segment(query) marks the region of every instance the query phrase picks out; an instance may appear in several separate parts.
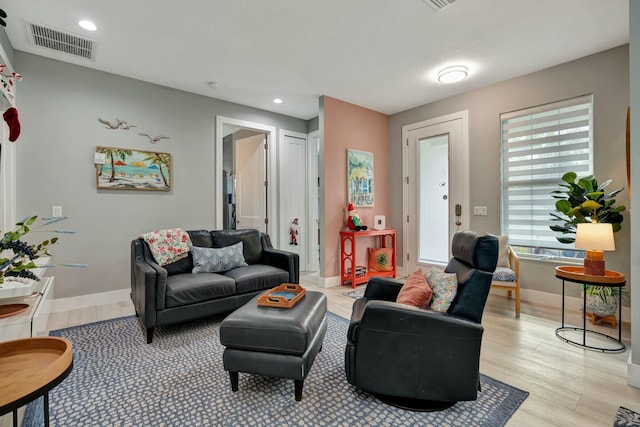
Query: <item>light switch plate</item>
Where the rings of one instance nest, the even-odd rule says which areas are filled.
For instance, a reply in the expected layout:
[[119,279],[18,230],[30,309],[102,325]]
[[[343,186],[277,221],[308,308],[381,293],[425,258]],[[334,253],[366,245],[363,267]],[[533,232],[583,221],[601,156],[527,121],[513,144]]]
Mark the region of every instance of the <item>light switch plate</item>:
[[94,156],[94,163],[97,164],[105,164],[106,160],[106,156],[104,153],[100,153],[96,152]]
[[52,206],[52,217],[54,218],[58,218],[62,217],[62,207],[60,206]]
[[486,216],[487,214],[487,207],[485,206],[474,206],[473,209],[473,215],[476,216]]

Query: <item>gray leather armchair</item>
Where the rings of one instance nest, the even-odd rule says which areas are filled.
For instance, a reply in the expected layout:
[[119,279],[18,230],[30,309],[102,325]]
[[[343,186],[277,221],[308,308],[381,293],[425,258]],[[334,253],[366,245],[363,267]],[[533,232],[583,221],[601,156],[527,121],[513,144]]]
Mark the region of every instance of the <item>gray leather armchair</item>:
[[472,231],[463,231],[455,234],[452,245],[453,257],[444,271],[457,273],[458,292],[446,314],[394,303],[403,283],[394,280],[373,277],[368,283],[363,297],[354,302],[345,355],[346,374],[348,382],[388,403],[401,407],[420,410],[432,410],[443,409],[463,400],[475,400],[480,386],[479,360],[483,328],[480,323],[498,257],[498,239],[491,235],[482,235]]

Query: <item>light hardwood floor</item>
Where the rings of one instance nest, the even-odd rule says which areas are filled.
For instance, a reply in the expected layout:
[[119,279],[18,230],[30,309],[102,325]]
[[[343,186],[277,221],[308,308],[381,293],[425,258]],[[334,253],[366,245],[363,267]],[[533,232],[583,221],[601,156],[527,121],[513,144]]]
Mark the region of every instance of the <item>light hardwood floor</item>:
[[[628,349],[624,353],[608,354],[582,349],[559,340],[555,335],[555,329],[560,326],[561,316],[559,309],[522,302],[520,319],[514,318],[513,301],[503,297],[490,295],[482,322],[485,329],[482,346],[481,372],[501,381],[529,392],[529,396],[508,422],[507,426],[581,426],[611,426],[618,407],[624,406],[640,413],[640,389],[628,385],[626,381]],[[55,313],[50,316],[48,327],[52,330],[135,314],[130,300],[121,302]],[[317,288],[314,275],[302,275],[301,284],[307,288],[320,291],[328,296],[328,310],[345,318],[350,318],[353,299],[343,295],[352,289],[347,287]],[[588,327],[617,336],[617,329],[609,326],[594,326],[587,320]],[[567,313],[567,323],[581,325],[580,313]],[[628,324],[623,324],[623,340],[629,348],[630,329]],[[6,415],[0,422],[1,427],[12,425]]]

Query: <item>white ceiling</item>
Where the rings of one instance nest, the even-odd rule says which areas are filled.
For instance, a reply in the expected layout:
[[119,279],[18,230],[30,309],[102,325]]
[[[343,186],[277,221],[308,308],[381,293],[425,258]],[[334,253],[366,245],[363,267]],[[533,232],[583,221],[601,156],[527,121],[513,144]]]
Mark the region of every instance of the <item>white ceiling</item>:
[[[326,95],[384,113],[391,114],[628,43],[629,37],[628,0],[458,0],[438,12],[421,0],[125,0],[13,0],[0,5],[8,14],[6,32],[14,49],[190,92],[247,105],[304,119],[318,115],[318,96]],[[95,61],[80,59],[30,44],[26,22],[44,25],[96,40]],[[434,72],[451,63],[466,65],[472,70],[463,83],[445,85],[434,81]],[[93,33],[76,26],[79,19],[92,19],[99,29]],[[210,89],[209,81],[219,82],[220,88]],[[271,101],[278,96],[285,101],[278,105]]]

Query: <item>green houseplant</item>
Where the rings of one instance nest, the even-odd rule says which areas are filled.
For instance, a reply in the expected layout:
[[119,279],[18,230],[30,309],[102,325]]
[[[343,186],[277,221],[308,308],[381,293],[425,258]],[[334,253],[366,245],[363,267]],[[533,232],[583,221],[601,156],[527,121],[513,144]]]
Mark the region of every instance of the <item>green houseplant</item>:
[[[619,232],[624,218],[621,213],[627,208],[623,205],[616,205],[615,196],[621,192],[622,188],[607,193],[606,188],[611,184],[612,179],[599,184],[594,174],[578,179],[577,174],[573,172],[563,174],[561,187],[565,189],[551,191],[552,197],[556,199],[556,212],[551,212],[552,221],[558,223],[550,226],[551,230],[561,233],[561,236],[556,237],[559,242],[567,244],[574,243],[577,224],[595,222],[612,224],[613,232]],[[599,316],[609,316],[616,312],[618,294],[623,290],[620,288],[593,286],[587,286],[585,290],[587,297],[588,311]]]
[[577,174],[573,172],[566,172],[562,178],[563,183],[559,185],[565,190],[556,190],[551,192],[552,197],[556,199],[555,207],[557,213],[551,212],[552,220],[560,223],[550,226],[551,230],[562,233],[562,236],[556,237],[559,242],[569,244],[575,242],[575,234],[578,223],[585,223],[596,222],[612,224],[614,233],[619,231],[624,218],[621,213],[627,208],[622,205],[615,206],[615,196],[621,192],[623,188],[607,193],[606,188],[613,180],[608,180],[599,185],[594,175],[590,175],[577,180]]
[[13,230],[5,232],[0,240],[0,288],[6,279],[10,277],[30,279],[38,281],[40,279],[29,270],[39,267],[34,261],[41,256],[50,254],[48,250],[49,246],[55,244],[59,238],[44,239],[40,244],[30,244],[24,241],[24,236],[31,232],[40,231],[44,230],[37,230],[47,225],[66,219],[66,217],[52,219],[38,226],[34,226],[38,216],[26,217],[23,221],[18,222]]

